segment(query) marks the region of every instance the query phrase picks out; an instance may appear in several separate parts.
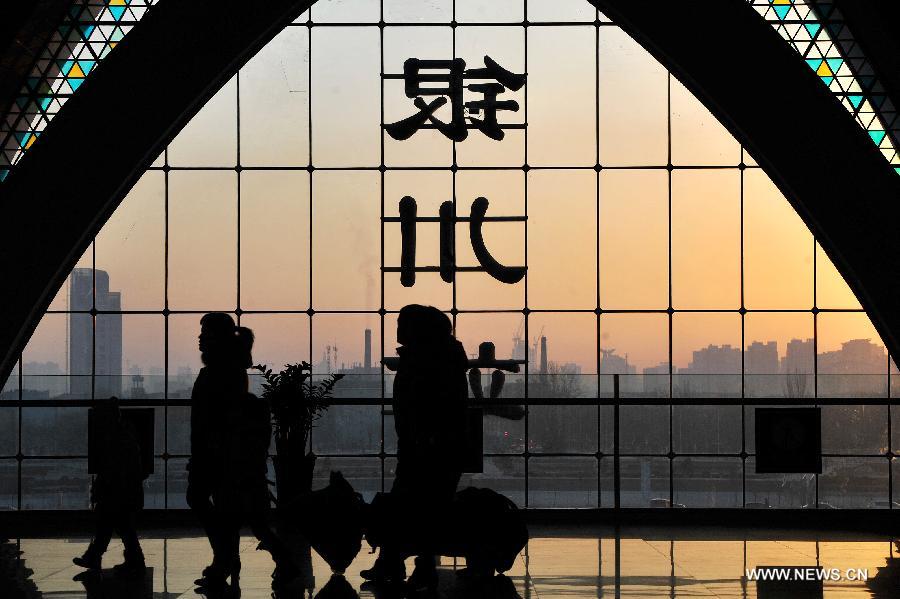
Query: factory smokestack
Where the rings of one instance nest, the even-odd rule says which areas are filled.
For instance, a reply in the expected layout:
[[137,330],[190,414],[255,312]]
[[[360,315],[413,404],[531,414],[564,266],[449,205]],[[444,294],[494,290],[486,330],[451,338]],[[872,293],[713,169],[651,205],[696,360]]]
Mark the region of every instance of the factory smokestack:
[[541,336],[540,355],[540,374],[548,374],[547,344],[547,340],[546,336]]
[[364,359],[364,366],[366,370],[370,369],[372,366],[372,356],[371,349],[372,337],[372,333],[371,329],[365,329]]

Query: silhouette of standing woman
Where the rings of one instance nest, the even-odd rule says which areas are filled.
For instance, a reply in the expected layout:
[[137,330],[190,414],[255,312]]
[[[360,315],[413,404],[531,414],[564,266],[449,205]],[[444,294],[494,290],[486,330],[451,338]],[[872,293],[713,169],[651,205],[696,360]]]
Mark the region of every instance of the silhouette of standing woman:
[[213,551],[213,563],[203,570],[203,578],[212,581],[222,581],[230,575],[235,576],[239,573],[240,563],[232,555],[230,537],[222,511],[213,506],[213,496],[227,476],[225,459],[227,438],[226,423],[236,403],[247,395],[249,386],[246,366],[240,361],[239,342],[246,344],[248,335],[252,342],[252,334],[248,329],[238,328],[230,315],[223,313],[210,313],[202,316],[199,348],[203,364],[192,390],[191,403],[191,456],[188,465],[187,503],[198,517],[205,531]]
[[[397,334],[399,363],[393,389],[393,405],[398,444],[398,460],[395,479],[391,492],[403,509],[408,530],[402,534],[412,534],[419,554],[415,561],[415,569],[406,584],[411,590],[432,589],[438,584],[433,546],[438,524],[449,507],[461,475],[467,397],[467,357],[461,343],[453,336],[451,322],[445,314],[432,306],[408,305],[399,312]],[[387,539],[373,568],[360,572],[364,579],[395,584],[406,578],[402,552]]]

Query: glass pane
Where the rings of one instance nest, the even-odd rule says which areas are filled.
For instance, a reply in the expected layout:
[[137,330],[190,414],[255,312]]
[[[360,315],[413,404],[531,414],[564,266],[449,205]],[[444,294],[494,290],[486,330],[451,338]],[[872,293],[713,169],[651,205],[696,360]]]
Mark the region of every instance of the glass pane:
[[[751,457],[746,460],[746,507],[794,509],[802,508],[807,509],[816,509],[816,474],[757,474],[755,458]],[[827,504],[819,506],[825,508]]]
[[168,375],[169,379],[168,390],[169,398],[189,399],[194,382],[199,371],[202,366],[198,343],[201,314],[191,314],[189,315],[169,315],[168,320]]
[[305,27],[287,27],[260,50],[240,71],[240,162],[246,166],[306,166],[309,161],[309,33]]
[[[523,315],[510,313],[494,313],[490,314],[460,314],[456,319],[455,335],[463,345],[467,354],[471,356],[477,356],[480,343],[491,342],[495,345],[495,354],[498,359],[525,359],[526,349],[530,342],[524,337]],[[532,347],[528,352],[531,369],[536,368]],[[508,374],[505,390],[513,388]],[[518,397],[523,395],[509,395],[504,390],[503,397]],[[387,334],[388,341],[395,337],[393,332]],[[538,331],[530,331],[529,335],[534,337]],[[532,342],[536,344],[540,341],[535,337]],[[391,343],[387,347],[393,347]]]
[[[44,399],[64,397],[83,399],[91,397],[91,385],[93,333],[91,318],[88,314],[44,314],[23,353],[22,378],[22,399]],[[91,286],[90,271],[76,271],[80,278],[75,290],[80,291],[87,287],[89,298]],[[78,298],[84,302],[84,293],[78,293]]]
[[207,166],[230,167],[237,164],[237,88],[235,76],[207,102],[168,146],[168,161],[171,166]]
[[164,386],[163,376],[164,358],[164,319],[161,315],[101,314],[96,317],[95,397],[101,398],[113,395],[134,400],[163,398]]
[[233,310],[236,306],[237,260],[237,176],[234,172],[211,171],[174,171],[169,176],[169,276],[168,298],[170,309],[221,310]]
[[593,21],[596,17],[596,9],[591,5],[583,0],[556,0],[549,2],[542,0],[527,0],[527,17],[529,21],[563,22],[568,21]]
[[74,407],[30,407],[22,409],[22,453],[27,456],[87,456],[88,418],[88,408]]
[[399,22],[403,23],[418,22],[430,23],[435,22],[448,22],[452,19],[453,11],[452,0],[433,0],[424,3],[417,0],[383,0],[384,20],[388,22]]
[[17,509],[18,501],[18,463],[14,460],[0,460],[0,511]]
[[[525,420],[512,420],[483,414],[482,421],[482,445],[484,454],[502,454],[523,455],[526,449],[525,432]],[[539,443],[531,436],[528,442],[528,450],[534,452],[541,451]],[[483,375],[483,387],[489,391],[490,383],[488,376]]]
[[638,166],[665,165],[667,161],[667,129],[668,125],[666,95],[667,73],[664,67],[641,46],[618,27],[599,27],[599,136],[600,163],[605,166]]
[[144,509],[164,509],[166,497],[165,484],[165,461],[161,459],[154,459],[154,470],[149,476],[144,483]]
[[144,174],[122,202],[101,230],[96,239],[96,257],[98,269],[108,272],[111,286],[119,292],[122,309],[133,310],[158,310],[164,307],[165,249],[165,183],[163,172],[151,171]]
[[738,458],[699,458],[685,457],[673,459],[673,466],[675,503],[687,507],[714,508],[733,508],[742,507],[743,499],[742,463]]
[[740,179],[737,171],[721,170],[676,171],[672,177],[672,301],[675,309],[740,308],[741,270],[740,219]]
[[[448,27],[389,27],[384,30],[384,73],[391,75],[403,75],[405,61],[411,58],[426,60],[451,60],[453,56],[453,31]],[[385,164],[392,166],[440,166],[449,167],[453,161],[453,142],[436,129],[421,129],[406,140],[396,140],[388,134],[383,133]],[[419,109],[414,106],[414,99],[406,96],[404,79],[385,79],[384,84],[384,124],[392,124],[418,113]],[[452,110],[449,102],[434,113],[435,118],[445,123],[452,122]],[[441,69],[432,72],[443,75],[449,75],[449,69]],[[424,95],[423,100],[430,103],[437,98]]]
[[317,167],[377,166],[380,161],[380,132],[377,126],[380,120],[379,33],[376,28],[342,27],[329,27],[324,30],[312,29],[312,87],[312,111],[313,133],[312,162]]
[[529,317],[529,333],[532,337],[533,350],[536,354],[536,368],[529,368],[529,396],[539,398],[597,397],[597,349],[596,330],[597,316],[591,313],[532,313]]
[[665,171],[629,170],[621,171],[605,170],[600,175],[599,223],[600,229],[599,269],[601,306],[606,309],[663,309],[668,307],[669,298],[668,261],[669,248],[668,193],[668,179]]
[[620,440],[620,452],[624,454],[647,453],[661,454],[668,453],[670,449],[670,410],[669,406],[649,405],[622,405],[619,414]]
[[[741,449],[741,406],[694,406],[678,405],[673,407],[673,450],[677,453],[706,453],[717,454],[738,453]],[[693,463],[703,461],[699,459]]]
[[673,377],[673,394],[677,397],[739,397],[741,393],[741,319],[738,313],[676,313],[673,317],[673,356],[677,372]]
[[[518,74],[525,74],[525,30],[520,26],[492,27],[474,27],[457,27],[456,32],[456,56],[465,60],[467,69],[477,69],[486,67],[485,57],[489,57],[506,70]],[[464,166],[512,166],[519,167],[525,164],[525,135],[523,129],[505,129],[502,141],[495,140],[472,128],[466,141],[456,145],[456,155],[457,163]],[[526,86],[517,91],[504,87],[497,100],[501,102],[515,102],[516,106],[501,107],[496,116],[500,126],[525,123],[525,102]],[[470,90],[464,96],[467,101],[484,100],[484,95]],[[497,83],[489,78],[471,83]],[[468,115],[470,119],[477,116],[478,120],[483,119],[469,111]]]
[[[456,209],[458,217],[470,217],[475,198],[484,197],[489,201],[487,216],[515,216],[520,217],[525,215],[525,178],[518,172],[488,172],[462,172],[457,178],[457,198]],[[514,284],[504,283],[483,272],[457,274],[457,307],[461,309],[521,309],[525,307],[525,278]],[[511,267],[525,266],[525,253],[526,224],[522,222],[486,222],[481,229],[487,251],[501,264]],[[459,267],[476,267],[481,266],[474,253],[469,223],[459,223],[456,229],[456,259]],[[528,259],[532,265],[536,262],[530,255]]]
[[734,138],[703,104],[674,77],[670,77],[671,93],[671,129],[672,163],[679,166],[738,165],[741,158],[740,146]]
[[885,397],[887,392],[888,358],[884,347],[870,320],[864,313],[820,313],[818,317],[818,357],[818,396],[823,397]]
[[670,462],[668,458],[634,457],[620,459],[620,498],[622,507],[629,507],[644,508],[669,505],[670,487]]
[[813,303],[813,254],[814,246],[811,234],[796,212],[762,170],[750,169],[744,172],[744,300],[746,307],[753,309],[810,309]]
[[[549,26],[530,29],[528,37],[528,123],[529,127],[528,164],[544,166],[595,165],[597,152],[596,125],[595,61],[591,59],[596,49],[594,30],[588,27],[559,27]],[[592,14],[594,8],[583,2]],[[566,90],[564,98],[560,93],[561,88]]]
[[536,171],[529,174],[528,211],[528,302],[531,309],[593,309],[597,307],[597,224],[596,175],[589,171]]
[[[388,171],[385,175],[384,211],[387,216],[399,217],[399,203],[404,196],[415,198],[418,217],[438,217],[440,204],[453,198],[453,178],[451,173],[446,171]],[[443,310],[450,310],[453,300],[453,285],[443,282],[438,273],[416,273],[415,284],[411,287],[401,286],[399,272],[384,273],[385,309],[395,310],[412,303],[435,306]],[[439,225],[435,223],[419,223],[416,228],[416,266],[438,266],[440,261]],[[396,268],[400,266],[402,237],[399,223],[385,223],[383,230],[385,242],[384,266]],[[461,190],[465,172],[458,174],[457,194],[461,198],[467,198],[470,194]],[[458,249],[468,243],[468,234],[457,242]],[[493,182],[494,173],[484,178]]]
[[888,489],[888,474],[889,462],[883,458],[827,458],[823,459],[823,473],[819,477],[819,505],[826,503],[840,509],[862,508],[886,509],[890,508],[890,499]]
[[844,406],[822,406],[822,453],[853,454],[864,454],[875,455],[884,453],[888,447],[888,426],[887,407],[874,405],[848,405]]
[[593,458],[534,458],[529,461],[529,507],[538,508],[592,508],[598,506],[598,461]]
[[190,429],[191,407],[185,407],[169,406],[167,415],[168,423],[166,428],[167,440],[166,450],[171,454],[178,455],[190,455]]
[[310,265],[310,230],[309,175],[304,172],[246,171],[240,175],[241,195],[240,301],[242,309],[259,310],[305,310],[309,307]]
[[[552,405],[554,406],[530,406],[528,416],[529,450],[533,453],[573,453],[594,454],[598,449],[598,410],[596,406]],[[609,422],[605,422],[603,428],[605,429]]]
[[620,397],[667,397],[669,393],[669,317],[664,314],[611,314],[605,313],[600,315],[600,371],[603,396],[612,396],[611,375],[620,374]]
[[[266,365],[277,372],[283,369],[288,363],[310,362],[310,317],[305,314],[246,314],[241,316],[241,326],[248,327],[254,332],[255,338],[252,355],[254,364]],[[251,370],[250,373],[257,379],[256,372]],[[255,380],[261,386],[261,381]]]
[[816,282],[815,287],[817,308],[828,308],[861,309],[861,305],[847,284],[821,246],[817,242],[816,247]]
[[780,313],[750,312],[744,318],[745,351],[744,356],[744,392],[746,397],[777,397],[792,398],[811,397],[814,393],[814,326],[812,313]]
[[7,400],[18,400],[20,397],[20,378],[19,376],[20,362],[17,361],[14,365],[7,379],[0,389],[0,401]]
[[188,473],[186,469],[187,465],[187,459],[183,458],[175,458],[167,461],[167,483],[168,509],[189,509],[186,500],[186,496]]
[[313,179],[313,307],[318,310],[331,309],[378,309],[380,305],[380,186],[378,173],[356,172],[316,172]]
[[[313,317],[312,365],[315,374],[345,373],[345,377],[335,388],[335,397],[381,397],[380,358],[380,322],[377,314],[318,314]],[[366,331],[370,331],[370,351],[366,351]],[[389,340],[395,336],[395,331],[385,330]],[[365,363],[368,354],[370,363]]]
[[87,459],[68,459],[66,460],[25,460],[22,464],[22,510],[88,510],[89,504],[90,476],[87,472]]
[[494,0],[487,2],[480,0],[455,0],[455,10],[456,20],[460,22],[521,22],[524,17],[524,3],[520,0]]
[[380,450],[381,428],[381,406],[349,406],[333,405],[316,421],[312,434],[313,451],[320,456],[327,454],[377,454]]
[[0,456],[12,456],[16,454],[18,450],[18,409],[4,407],[0,409]]
[[379,3],[371,0],[319,0],[310,8],[314,22],[377,22],[379,18]]

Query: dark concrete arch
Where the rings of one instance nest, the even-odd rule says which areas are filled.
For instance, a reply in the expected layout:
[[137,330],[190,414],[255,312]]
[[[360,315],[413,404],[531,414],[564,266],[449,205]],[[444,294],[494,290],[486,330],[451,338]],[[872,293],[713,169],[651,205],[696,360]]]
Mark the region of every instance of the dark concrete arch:
[[[0,226],[0,255],[4,281],[13,283],[4,293],[4,317],[0,322],[0,380],[4,380],[58,288],[90,242],[152,160],[238,68],[314,0],[274,0],[251,4],[237,0],[220,0],[214,3],[161,0],[83,85],[0,187],[0,202],[6,214]],[[645,0],[590,0],[613,18],[678,76],[756,157],[816,235],[860,299],[891,351],[900,354],[900,312],[893,308],[900,292],[900,241],[889,228],[900,210],[900,180],[854,123],[793,51],[743,0],[726,0],[696,4]],[[750,77],[734,66],[738,59],[751,56],[760,69]],[[803,111],[785,111],[784,104],[803,107]]]

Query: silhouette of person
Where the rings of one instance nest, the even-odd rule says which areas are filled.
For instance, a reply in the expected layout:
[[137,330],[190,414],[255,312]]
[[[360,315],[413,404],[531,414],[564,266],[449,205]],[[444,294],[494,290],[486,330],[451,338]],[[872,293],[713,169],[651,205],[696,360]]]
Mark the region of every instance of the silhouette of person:
[[225,450],[226,422],[231,406],[247,395],[249,387],[246,367],[237,354],[238,338],[242,335],[231,316],[224,313],[208,313],[202,317],[200,323],[199,348],[204,366],[198,374],[191,394],[191,457],[188,463],[188,485],[186,495],[188,505],[197,516],[206,533],[213,552],[213,562],[202,572],[202,580],[223,583],[226,577],[239,575],[240,563],[231,552],[223,514],[213,503],[213,494],[226,476]]
[[75,564],[90,570],[100,570],[102,557],[107,549],[113,533],[118,533],[124,543],[124,563],[114,566],[115,573],[125,575],[142,575],[145,571],[145,561],[135,528],[136,513],[144,507],[143,482],[145,476],[142,469],[141,454],[135,431],[121,416],[116,397],[95,408],[94,423],[97,429],[98,470],[91,486],[91,502],[97,518],[94,538],[83,555],[72,559]]
[[[272,530],[268,521],[270,500],[267,477],[267,460],[271,437],[271,415],[267,402],[247,392],[242,398],[225,404],[223,457],[229,471],[214,488],[212,495],[215,506],[222,514],[224,545],[232,563],[239,563],[238,551],[241,525],[246,523],[260,542],[259,548],[269,551],[276,565],[273,575],[273,588],[280,588],[298,576],[300,572],[287,546]],[[252,349],[254,338],[252,330],[238,326],[235,341],[235,359],[244,370],[252,365]],[[235,571],[239,571],[239,567],[232,567],[232,585],[236,583]]]
[[[391,492],[406,516],[407,527],[400,534],[410,539],[418,554],[414,571],[406,583],[411,590],[433,589],[438,582],[435,563],[437,524],[449,508],[462,472],[466,405],[468,397],[466,372],[469,364],[463,346],[453,335],[450,319],[437,308],[412,304],[404,307],[399,313],[397,334],[399,362],[393,388],[393,407],[398,443],[398,459],[395,479]],[[404,556],[397,544],[386,538],[374,567],[360,573],[364,579],[395,584],[405,578]]]

